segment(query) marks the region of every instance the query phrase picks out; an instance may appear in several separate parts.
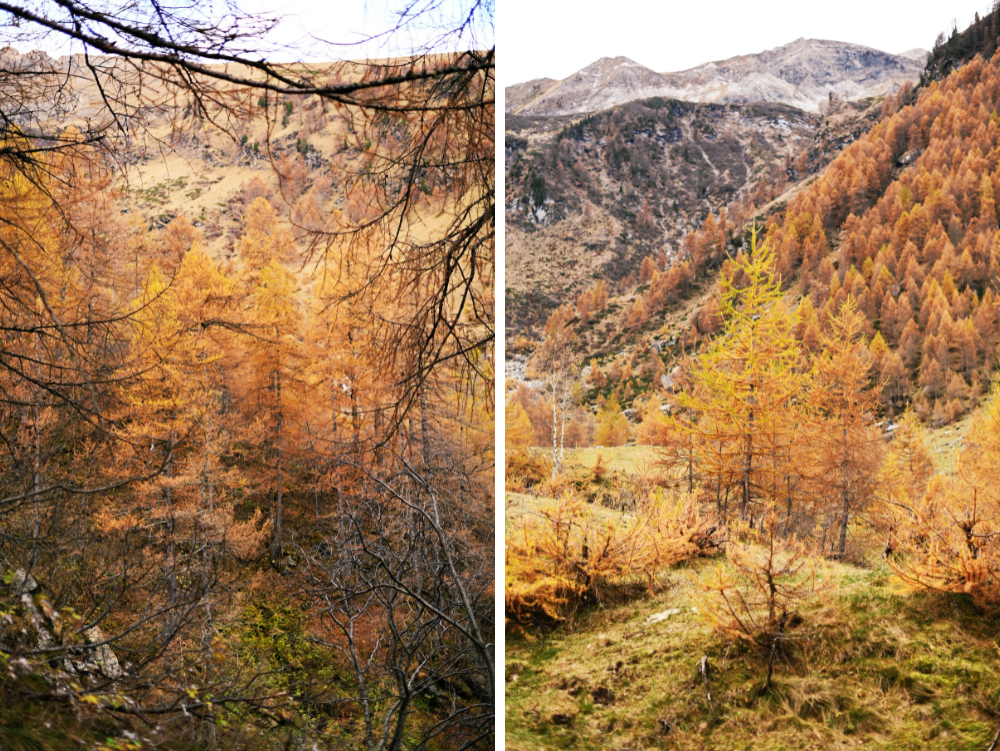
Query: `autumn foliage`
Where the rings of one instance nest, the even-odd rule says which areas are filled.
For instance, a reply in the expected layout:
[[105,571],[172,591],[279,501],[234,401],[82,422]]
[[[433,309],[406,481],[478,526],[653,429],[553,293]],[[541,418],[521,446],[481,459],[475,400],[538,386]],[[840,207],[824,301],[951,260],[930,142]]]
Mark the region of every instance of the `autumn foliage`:
[[709,552],[716,547],[716,524],[700,512],[697,503],[689,496],[667,494],[657,491],[641,499],[637,508],[628,516],[612,513],[570,497],[540,507],[535,514],[519,521],[507,534],[505,541],[505,615],[508,628],[562,620],[571,615],[582,601],[598,602],[618,588],[636,584],[651,589],[663,570],[680,562]]
[[[130,706],[135,714],[199,716],[199,725],[183,743],[217,749],[229,708],[253,704],[265,728],[300,721],[306,712],[287,686],[330,708],[334,681],[339,702],[366,703],[371,712],[341,717],[347,735],[400,734],[414,725],[410,701],[392,703],[393,675],[408,673],[415,695],[449,677],[411,658],[424,649],[477,683],[458,700],[464,707],[441,726],[473,733],[492,733],[492,677],[479,678],[474,663],[492,671],[493,555],[493,439],[491,298],[492,250],[484,227],[468,227],[481,257],[473,264],[457,260],[463,249],[448,246],[472,290],[456,294],[450,278],[431,263],[436,242],[419,241],[424,264],[388,271],[376,233],[347,234],[313,256],[266,197],[258,194],[245,208],[231,259],[204,251],[201,233],[183,217],[156,231],[124,210],[105,173],[57,155],[34,183],[0,160],[0,306],[5,310],[0,363],[0,426],[7,438],[0,456],[0,622],[1,702],[19,691],[8,658],[49,682],[59,701],[88,702],[97,708]],[[115,673],[65,675],[62,655],[95,651],[122,656]],[[443,194],[420,202],[425,219],[454,220],[456,198]],[[43,619],[8,583],[30,576],[47,604]],[[268,742],[252,732],[250,739],[229,737],[221,747],[265,747]],[[294,629],[294,644],[272,635]],[[433,589],[434,604],[416,602]],[[393,656],[385,644],[406,645]],[[319,650],[327,667],[314,668]],[[390,624],[395,612],[407,625]]]
[[1000,605],[1000,460],[1000,396],[994,394],[975,417],[958,460],[955,476],[934,475],[922,494],[913,496],[909,507],[898,508],[889,541],[893,553],[889,558],[890,564],[900,578],[914,588],[970,595],[978,605],[993,611]]

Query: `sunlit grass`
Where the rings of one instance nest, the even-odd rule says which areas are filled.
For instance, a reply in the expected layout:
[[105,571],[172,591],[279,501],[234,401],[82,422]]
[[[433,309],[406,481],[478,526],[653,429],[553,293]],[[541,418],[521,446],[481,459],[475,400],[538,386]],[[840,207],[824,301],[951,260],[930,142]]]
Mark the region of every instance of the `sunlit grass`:
[[[510,749],[609,748],[752,749],[823,749],[856,747],[895,749],[985,749],[1000,723],[1000,671],[996,633],[1000,621],[975,610],[965,598],[908,593],[896,586],[887,568],[861,569],[842,564],[824,564],[831,587],[807,610],[791,650],[778,664],[772,693],[759,695],[765,672],[765,658],[744,645],[725,643],[695,611],[693,576],[714,563],[701,561],[673,571],[658,594],[635,601],[593,608],[559,629],[527,639],[510,636],[506,648],[506,745]],[[696,664],[704,654],[710,659],[712,692],[719,721],[713,722]]]

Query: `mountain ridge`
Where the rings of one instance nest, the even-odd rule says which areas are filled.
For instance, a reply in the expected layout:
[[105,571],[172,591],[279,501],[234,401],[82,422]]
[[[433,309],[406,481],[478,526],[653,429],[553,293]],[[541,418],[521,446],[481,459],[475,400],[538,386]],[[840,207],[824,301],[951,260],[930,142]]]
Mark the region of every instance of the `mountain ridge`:
[[919,78],[928,52],[915,49],[896,55],[860,45],[834,41],[799,38],[794,41],[770,50],[704,63],[684,71],[661,73],[623,56],[601,58],[561,80],[542,78],[513,85],[505,89],[506,113],[545,116],[583,114],[633,101],[657,96],[702,103],[778,102],[809,112],[819,112],[831,95],[850,101],[896,92],[906,82],[915,83]]

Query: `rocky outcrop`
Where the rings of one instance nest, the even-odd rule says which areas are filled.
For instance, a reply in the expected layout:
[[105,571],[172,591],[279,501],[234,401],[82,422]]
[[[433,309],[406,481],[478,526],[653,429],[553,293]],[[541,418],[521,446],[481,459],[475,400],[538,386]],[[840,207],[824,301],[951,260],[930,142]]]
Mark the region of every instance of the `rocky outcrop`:
[[832,95],[850,101],[895,92],[903,83],[919,81],[927,55],[925,50],[910,50],[899,56],[862,46],[833,41],[800,39],[775,49],[704,64],[682,72],[658,73],[625,57],[603,58],[561,81],[541,79],[505,88],[505,110],[510,113],[552,116],[591,112],[631,101],[657,96],[704,103],[778,102],[810,112],[819,112]]
[[17,604],[23,607],[27,623],[32,628],[21,635],[32,634],[29,649],[64,646],[63,656],[53,664],[57,671],[64,671],[63,679],[71,678],[87,680],[118,679],[123,675],[121,664],[108,643],[110,637],[97,625],[82,631],[82,643],[77,643],[75,637],[66,638],[60,623],[62,616],[51,605],[34,577],[22,569],[13,571],[8,587],[8,592]]

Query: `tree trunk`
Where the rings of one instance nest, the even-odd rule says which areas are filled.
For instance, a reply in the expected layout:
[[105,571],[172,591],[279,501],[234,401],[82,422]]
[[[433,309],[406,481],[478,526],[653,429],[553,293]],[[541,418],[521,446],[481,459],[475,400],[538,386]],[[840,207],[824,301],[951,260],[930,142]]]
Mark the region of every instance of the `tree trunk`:
[[751,393],[749,399],[750,409],[748,421],[748,428],[745,437],[742,497],[741,510],[741,520],[747,520],[751,498],[750,485],[750,476],[753,458],[753,434],[754,416],[753,407],[755,403],[755,398],[754,393],[755,389],[753,381],[751,379]]
[[845,555],[846,549],[846,539],[849,516],[849,502],[850,496],[846,492],[843,497],[843,505],[838,547],[838,552],[841,558]]
[[563,403],[561,411],[561,427],[560,438],[559,461],[560,466],[564,460],[565,438],[566,414],[565,403],[564,405]]
[[[689,433],[688,437],[689,441],[688,454],[688,470],[687,474],[688,476],[688,493],[693,494],[693,435]],[[718,504],[718,494],[717,496],[717,506]]]
[[740,516],[741,520],[747,520],[750,503],[750,469],[753,457],[752,448],[752,438],[748,435],[746,439],[744,454],[744,461],[742,483],[742,494]]
[[[283,421],[282,398],[282,382],[280,365],[278,365],[275,372],[276,386],[276,480],[277,484],[276,493],[276,499],[273,561],[276,566],[282,557],[282,527],[283,505],[282,469],[283,449],[282,443]],[[276,326],[276,336],[278,343],[278,361],[280,364],[280,330]]]
[[430,466],[430,449],[429,428],[427,416],[427,407],[425,391],[425,386],[421,383],[420,390],[421,430],[421,436],[423,448],[423,460],[425,468]]
[[41,491],[42,487],[41,474],[41,445],[38,408],[36,403],[34,410],[33,430],[34,438],[34,495],[32,504],[34,513],[33,527],[32,554],[30,570],[35,570],[38,565],[38,560],[40,540],[41,504]]
[[847,429],[845,425],[843,429],[844,450],[843,469],[843,500],[842,515],[838,548],[838,553],[842,559],[846,551],[846,539],[849,516],[850,504],[850,470],[848,465],[847,446]]
[[552,478],[555,478],[559,469],[558,439],[558,427],[557,410],[558,406],[557,399],[557,387],[553,383],[552,392],[552,447],[553,461]]

